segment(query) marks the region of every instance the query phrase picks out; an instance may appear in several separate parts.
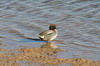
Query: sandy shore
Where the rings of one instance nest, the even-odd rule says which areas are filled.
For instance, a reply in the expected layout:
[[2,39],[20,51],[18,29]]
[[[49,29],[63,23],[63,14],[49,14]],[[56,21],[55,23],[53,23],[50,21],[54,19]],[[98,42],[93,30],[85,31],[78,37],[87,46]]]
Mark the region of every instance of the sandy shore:
[[94,61],[88,60],[84,58],[68,58],[70,59],[64,58],[58,58],[56,57],[56,53],[60,52],[64,52],[64,50],[55,48],[50,48],[50,47],[48,48],[49,45],[44,45],[40,48],[31,48],[25,47],[17,49],[12,50],[0,49],[0,52],[4,52],[0,54],[0,66],[45,66],[50,65],[55,66],[65,64],[65,65],[78,66],[100,66],[100,61]]

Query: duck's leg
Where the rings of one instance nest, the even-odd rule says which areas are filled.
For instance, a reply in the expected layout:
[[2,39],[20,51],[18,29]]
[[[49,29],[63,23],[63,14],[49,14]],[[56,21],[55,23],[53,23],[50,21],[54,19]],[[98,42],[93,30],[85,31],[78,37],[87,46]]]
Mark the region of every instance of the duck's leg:
[[51,43],[51,41],[49,40],[47,40],[47,43]]

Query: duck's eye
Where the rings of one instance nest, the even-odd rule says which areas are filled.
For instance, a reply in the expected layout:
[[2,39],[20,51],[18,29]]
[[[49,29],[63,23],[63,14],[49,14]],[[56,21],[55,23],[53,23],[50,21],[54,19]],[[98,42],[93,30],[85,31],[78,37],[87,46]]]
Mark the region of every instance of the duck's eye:
[[54,27],[55,26],[50,26],[49,30],[50,29],[53,29]]
[[54,28],[54,26],[51,26],[51,28]]

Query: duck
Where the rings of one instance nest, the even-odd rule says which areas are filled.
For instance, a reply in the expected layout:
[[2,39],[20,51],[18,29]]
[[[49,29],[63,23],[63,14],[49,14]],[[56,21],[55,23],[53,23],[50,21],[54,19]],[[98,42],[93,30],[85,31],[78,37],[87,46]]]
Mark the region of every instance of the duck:
[[43,40],[48,42],[53,40],[58,36],[58,32],[55,24],[50,24],[49,29],[44,31],[39,34],[39,38]]

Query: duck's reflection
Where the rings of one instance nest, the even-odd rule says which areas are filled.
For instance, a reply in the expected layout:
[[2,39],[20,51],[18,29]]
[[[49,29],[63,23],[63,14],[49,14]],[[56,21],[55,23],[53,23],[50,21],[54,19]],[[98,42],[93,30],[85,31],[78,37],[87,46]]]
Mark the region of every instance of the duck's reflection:
[[[46,62],[50,62],[49,61],[51,62],[57,58],[57,53],[59,52],[63,52],[65,50],[60,49],[55,45],[53,44],[55,43],[47,42],[42,45],[41,46],[41,50],[44,52],[43,55],[44,56],[46,57],[41,59],[46,59]],[[49,66],[47,64],[43,63],[42,62],[41,66]]]
[[56,57],[56,53],[58,52],[57,49],[58,51],[58,47],[52,43],[51,42],[48,42],[44,43],[42,46],[41,44],[41,48],[46,50],[45,55],[50,57],[54,57],[52,58]]
[[57,46],[50,42],[46,42],[45,44],[41,45],[41,48],[56,48],[54,49],[59,48]]

